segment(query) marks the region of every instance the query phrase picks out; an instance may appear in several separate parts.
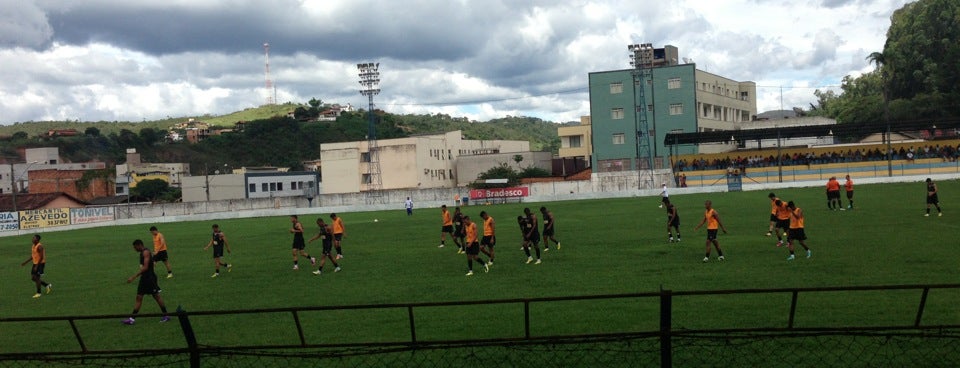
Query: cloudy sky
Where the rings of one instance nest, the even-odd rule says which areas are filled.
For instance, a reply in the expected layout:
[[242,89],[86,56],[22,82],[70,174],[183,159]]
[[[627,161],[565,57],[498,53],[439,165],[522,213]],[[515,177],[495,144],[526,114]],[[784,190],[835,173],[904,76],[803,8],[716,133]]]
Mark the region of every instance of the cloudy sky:
[[[278,102],[305,102],[314,97],[330,103],[348,103],[366,108],[368,100],[358,93],[357,62],[380,62],[382,93],[374,98],[378,108],[395,113],[443,113],[483,121],[508,115],[534,116],[557,122],[572,121],[589,114],[587,73],[629,68],[628,44],[673,45],[699,69],[737,80],[757,82],[760,111],[797,106],[808,106],[815,88],[834,89],[845,75],[855,75],[872,69],[864,57],[882,49],[891,13],[905,4],[906,0],[688,0],[660,1],[610,0],[407,0],[385,1],[359,0],[0,0],[0,124],[40,120],[137,121],[183,116],[218,115],[261,105],[274,93]],[[270,43],[270,75],[276,89],[266,90],[264,43]]]

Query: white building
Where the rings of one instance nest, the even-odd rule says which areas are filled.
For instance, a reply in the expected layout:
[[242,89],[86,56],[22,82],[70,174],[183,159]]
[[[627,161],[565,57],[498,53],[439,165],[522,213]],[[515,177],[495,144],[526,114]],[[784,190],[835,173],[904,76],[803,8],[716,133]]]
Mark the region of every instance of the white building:
[[[460,130],[447,133],[377,141],[381,184],[381,189],[424,188],[454,187],[460,183],[472,181],[475,177],[459,177],[457,162],[462,155],[475,155],[530,152],[530,144],[526,141],[488,140],[464,140]],[[372,179],[368,173],[368,166],[371,160],[367,141],[321,144],[321,171],[324,182],[322,193],[328,194],[339,193],[356,193],[367,190]]]
[[227,174],[183,177],[182,198],[183,202],[191,202],[254,198],[299,197],[314,198],[319,191],[319,174],[315,172],[295,172],[275,171],[269,172],[236,170],[236,173]]

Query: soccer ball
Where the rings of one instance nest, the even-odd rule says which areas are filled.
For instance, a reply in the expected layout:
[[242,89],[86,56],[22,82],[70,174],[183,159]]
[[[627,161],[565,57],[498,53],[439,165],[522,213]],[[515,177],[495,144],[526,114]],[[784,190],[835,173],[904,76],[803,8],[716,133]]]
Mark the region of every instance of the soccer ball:
[[374,222],[378,222],[378,219],[374,219]]

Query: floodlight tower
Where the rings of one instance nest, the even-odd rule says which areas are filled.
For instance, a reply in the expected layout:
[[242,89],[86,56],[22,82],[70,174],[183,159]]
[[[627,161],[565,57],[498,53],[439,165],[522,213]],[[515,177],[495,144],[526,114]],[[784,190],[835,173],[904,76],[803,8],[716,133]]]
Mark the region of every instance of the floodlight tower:
[[269,50],[270,46],[269,43],[264,43],[263,46],[265,53],[265,87],[267,94],[266,101],[266,105],[273,105],[275,102],[273,95],[273,83],[271,79],[270,73],[269,54]]
[[381,192],[382,183],[376,132],[373,96],[379,94],[380,90],[379,85],[379,63],[361,63],[357,65],[361,88],[359,92],[363,95],[368,97],[368,132],[367,139],[368,143],[367,166],[366,174],[363,178],[362,183],[367,185],[367,199],[368,203],[377,203],[381,202]]
[[645,89],[648,78],[652,79],[653,48],[651,43],[635,44],[627,46],[630,53],[633,80],[636,151],[636,167],[638,171],[638,189],[653,188],[653,160],[651,146],[652,133],[649,127],[647,116],[648,105],[645,95]]

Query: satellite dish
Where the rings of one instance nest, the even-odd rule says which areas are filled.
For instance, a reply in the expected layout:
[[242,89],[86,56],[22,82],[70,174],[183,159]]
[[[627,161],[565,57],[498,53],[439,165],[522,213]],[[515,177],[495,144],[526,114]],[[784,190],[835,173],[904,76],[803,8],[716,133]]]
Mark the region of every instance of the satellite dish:
[[689,64],[692,63],[692,60],[686,57],[683,57],[682,59],[685,64]]

